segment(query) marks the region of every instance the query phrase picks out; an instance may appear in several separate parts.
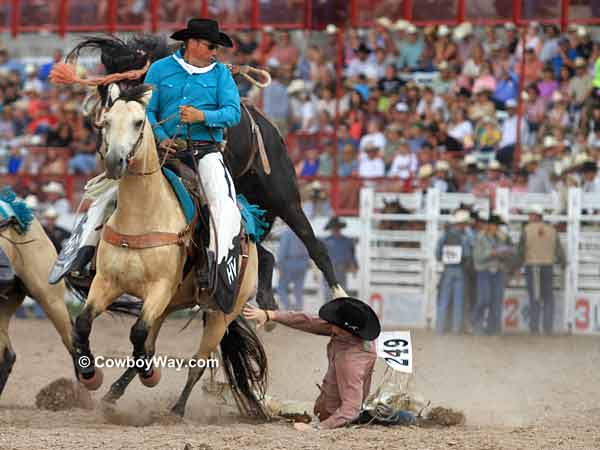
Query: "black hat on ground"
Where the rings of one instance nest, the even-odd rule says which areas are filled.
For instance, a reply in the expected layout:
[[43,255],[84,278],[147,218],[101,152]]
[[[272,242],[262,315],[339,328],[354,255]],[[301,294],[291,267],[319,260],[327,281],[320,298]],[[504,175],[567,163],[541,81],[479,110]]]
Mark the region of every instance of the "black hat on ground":
[[195,18],[188,21],[187,28],[178,30],[171,35],[171,39],[179,41],[185,41],[189,39],[202,39],[224,47],[233,48],[233,42],[227,34],[219,31],[219,25],[215,20],[202,18]]
[[341,220],[336,216],[336,217],[331,218],[328,222],[325,227],[325,230],[327,230],[335,228],[342,229],[346,227],[346,223],[345,222]]
[[318,314],[320,318],[331,324],[338,326],[343,329],[362,339],[371,341],[377,338],[381,331],[381,325],[375,311],[367,304],[357,299],[350,297],[343,297],[332,300],[321,307]]

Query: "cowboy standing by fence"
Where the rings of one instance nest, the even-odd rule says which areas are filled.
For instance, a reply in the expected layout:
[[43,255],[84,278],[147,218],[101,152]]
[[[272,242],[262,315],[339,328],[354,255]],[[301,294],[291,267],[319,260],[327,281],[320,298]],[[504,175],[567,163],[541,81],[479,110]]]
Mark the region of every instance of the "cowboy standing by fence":
[[210,223],[210,243],[207,251],[208,269],[208,282],[203,286],[210,291],[215,290],[215,301],[226,311],[231,309],[238,272],[237,262],[240,251],[239,239],[241,218],[237,207],[235,187],[231,176],[224,163],[220,148],[225,128],[236,125],[240,120],[240,103],[239,92],[230,72],[225,65],[216,60],[217,47],[221,46],[231,48],[233,43],[229,36],[219,31],[218,22],[208,19],[190,19],[186,28],[177,31],[171,35],[172,39],[184,42],[184,46],[171,56],[156,61],[149,69],[144,82],[154,86],[153,95],[148,106],[148,116],[160,147],[166,151],[179,150],[183,158],[194,158],[212,219]]
[[512,272],[511,260],[514,255],[512,243],[508,235],[501,232],[497,226],[505,224],[499,216],[492,213],[484,228],[476,237],[473,248],[473,257],[476,274],[476,283],[477,301],[473,316],[473,329],[478,334],[498,335],[501,331],[502,311],[502,305],[508,272]]
[[533,205],[530,210],[528,223],[524,225],[518,248],[519,259],[525,264],[525,272],[529,297],[530,327],[531,334],[539,334],[539,320],[540,310],[543,310],[543,331],[547,334],[552,334],[554,318],[553,273],[553,265],[557,260],[564,270],[566,266],[566,257],[557,231],[555,227],[543,221],[543,207],[539,205]]
[[450,219],[450,225],[438,241],[436,248],[436,259],[444,263],[444,270],[439,284],[438,305],[436,321],[436,331],[441,334],[447,332],[449,318],[451,323],[450,327],[453,333],[457,334],[462,332],[464,319],[464,308],[465,274],[468,262],[471,257],[471,239],[465,230],[470,220],[470,214],[464,210],[457,210]]
[[[337,217],[332,217],[325,226],[325,230],[331,230],[331,235],[323,240],[325,244],[333,265],[336,277],[341,287],[347,291],[347,278],[348,272],[356,273],[358,269],[358,265],[355,255],[355,244],[352,238],[343,235],[341,230],[346,227],[346,223]],[[326,301],[331,300],[331,293],[324,280],[323,285],[324,294]]]

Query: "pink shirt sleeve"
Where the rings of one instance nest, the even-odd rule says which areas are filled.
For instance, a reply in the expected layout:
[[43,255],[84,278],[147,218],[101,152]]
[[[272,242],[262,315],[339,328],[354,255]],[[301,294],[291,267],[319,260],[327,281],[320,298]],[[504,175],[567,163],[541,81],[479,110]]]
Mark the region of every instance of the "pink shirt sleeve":
[[299,312],[270,311],[269,313],[271,316],[272,320],[292,328],[315,334],[328,336],[331,335],[331,325],[318,317]]

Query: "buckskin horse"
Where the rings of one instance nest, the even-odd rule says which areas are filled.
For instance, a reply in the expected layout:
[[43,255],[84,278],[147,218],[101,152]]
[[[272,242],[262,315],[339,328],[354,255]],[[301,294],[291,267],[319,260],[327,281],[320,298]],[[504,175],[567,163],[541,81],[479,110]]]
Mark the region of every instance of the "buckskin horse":
[[[241,120],[238,125],[227,130],[227,146],[225,150],[225,158],[230,167],[236,187],[236,192],[243,194],[249,201],[267,211],[267,218],[271,225],[277,217],[281,218],[303,242],[311,257],[323,274],[334,298],[347,296],[337,281],[326,247],[315,235],[310,223],[302,209],[300,196],[293,164],[289,157],[286,145],[277,128],[253,105],[245,105],[241,110]],[[107,74],[134,73],[133,77],[119,80],[119,87],[123,90],[143,83],[143,75],[149,64],[172,53],[164,39],[149,35],[141,35],[133,38],[126,42],[114,37],[95,37],[84,40],[71,51],[67,59],[75,59],[84,51],[99,50]],[[259,280],[257,299],[261,307],[276,308],[272,290],[273,255],[260,245],[257,245],[259,260]],[[85,104],[93,123],[100,121],[108,106],[109,98],[106,85],[99,85],[95,95]],[[266,170],[257,148],[259,139],[263,140],[270,171]]]
[[[71,337],[72,327],[70,317],[65,304],[65,286],[63,282],[51,286],[46,279],[57,256],[55,248],[39,222],[22,202],[15,201],[15,193],[5,187],[0,193],[0,205],[4,217],[0,223],[0,247],[7,256],[16,275],[15,279],[2,287],[0,302],[0,395],[1,395],[16,359],[9,337],[8,330],[10,320],[27,295],[37,301],[58,332],[69,353],[73,350]],[[14,215],[5,213],[9,208],[15,211]]]
[[[256,246],[247,239],[243,239],[243,252],[238,261],[240,272],[233,311],[225,313],[217,307],[207,293],[201,291],[196,298],[192,270],[185,276],[184,266],[199,212],[198,208],[186,209],[178,197],[177,190],[163,173],[150,123],[146,119],[146,107],[151,95],[151,88],[142,84],[122,92],[115,83],[107,87],[111,107],[105,112],[102,125],[103,157],[107,178],[118,180],[117,207],[104,226],[96,257],[96,271],[84,308],[76,318],[73,333],[73,358],[80,381],[90,390],[98,389],[102,383],[102,371],[94,365],[89,339],[94,319],[109,308],[112,302],[123,294],[129,294],[143,300],[141,312],[130,333],[136,370],[143,384],[152,388],[160,381],[160,369],[151,365],[157,335],[164,320],[171,311],[200,304],[203,308],[205,325],[202,339],[194,360],[208,360],[220,342],[225,372],[242,412],[260,417],[267,417],[259,398],[264,394],[267,371],[266,355],[259,340],[239,316],[244,304],[255,294],[258,265]],[[187,382],[172,412],[183,416],[187,399],[206,368],[195,364],[189,369]]]

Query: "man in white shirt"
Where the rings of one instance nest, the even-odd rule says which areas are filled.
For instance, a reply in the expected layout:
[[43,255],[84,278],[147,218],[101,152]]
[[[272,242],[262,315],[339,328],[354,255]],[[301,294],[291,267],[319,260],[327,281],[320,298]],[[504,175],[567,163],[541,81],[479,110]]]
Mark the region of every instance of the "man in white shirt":
[[513,99],[509,99],[505,103],[509,117],[503,122],[501,130],[502,136],[497,153],[496,158],[500,163],[507,167],[512,167],[513,156],[515,147],[517,140],[517,134],[518,118],[516,113],[517,105],[516,101]]
[[370,49],[362,42],[356,50],[357,57],[350,61],[346,70],[346,76],[349,78],[356,78],[360,75],[364,75],[368,79],[376,79],[378,70],[376,65],[369,59]]
[[381,123],[377,120],[370,120],[367,125],[367,133],[361,139],[359,145],[359,149],[362,156],[366,150],[366,148],[370,146],[374,146],[380,149],[384,148],[386,143],[386,139],[384,134],[381,130]]
[[406,141],[403,141],[399,146],[395,157],[388,173],[388,177],[396,177],[405,180],[410,178],[417,171],[418,161],[414,153],[411,152]]
[[365,178],[376,178],[385,176],[385,165],[383,159],[380,155],[380,148],[374,145],[369,145],[365,150],[366,154],[361,156],[359,164],[359,176]]

